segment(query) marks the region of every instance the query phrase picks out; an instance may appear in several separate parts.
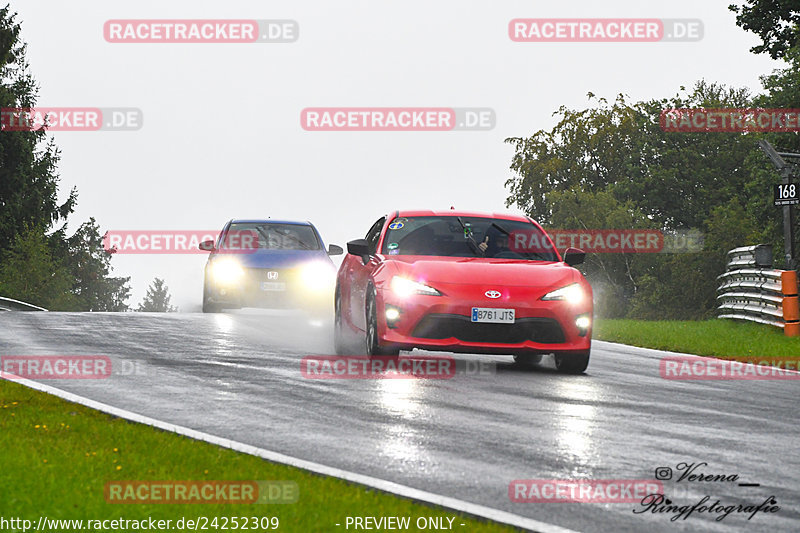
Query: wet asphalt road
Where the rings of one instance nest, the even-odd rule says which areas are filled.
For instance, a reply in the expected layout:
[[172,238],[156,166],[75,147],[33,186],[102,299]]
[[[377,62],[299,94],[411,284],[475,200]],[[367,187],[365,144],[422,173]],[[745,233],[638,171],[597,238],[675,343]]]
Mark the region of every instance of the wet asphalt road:
[[[800,381],[671,381],[660,378],[658,365],[663,353],[596,341],[586,376],[557,375],[548,357],[534,371],[517,368],[508,357],[456,355],[460,373],[448,380],[309,380],[300,375],[300,359],[307,354],[332,354],[331,332],[296,315],[261,312],[233,314],[140,314],[0,313],[0,355],[108,355],[113,361],[114,374],[106,380],[47,380],[47,384],[130,411],[277,452],[503,510],[580,531],[800,531],[800,419],[797,415]],[[751,520],[736,512],[718,523],[714,516],[693,515],[686,520],[670,521],[670,514],[633,514],[640,504],[514,503],[509,500],[508,485],[514,479],[653,479],[656,467],[707,461],[706,474],[738,474],[738,482],[665,482],[665,489],[678,505],[693,504],[706,495],[725,504],[759,504],[773,494],[781,508],[776,514],[759,514]],[[482,374],[465,373],[466,360],[488,363]],[[760,487],[739,487],[740,482],[760,483]],[[416,351],[403,357],[424,357]]]

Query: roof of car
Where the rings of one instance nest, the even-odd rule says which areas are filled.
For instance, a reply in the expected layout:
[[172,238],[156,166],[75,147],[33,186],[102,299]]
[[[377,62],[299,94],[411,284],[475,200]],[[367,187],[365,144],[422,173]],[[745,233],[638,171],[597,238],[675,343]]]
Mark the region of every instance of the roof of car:
[[529,223],[529,219],[525,216],[508,213],[491,213],[470,211],[454,210],[401,210],[397,212],[397,216],[404,217],[427,216],[450,216],[473,217],[495,218],[498,219],[520,221]]
[[312,224],[308,221],[292,221],[272,219],[232,219],[230,223],[266,223],[285,224],[289,224],[311,226]]

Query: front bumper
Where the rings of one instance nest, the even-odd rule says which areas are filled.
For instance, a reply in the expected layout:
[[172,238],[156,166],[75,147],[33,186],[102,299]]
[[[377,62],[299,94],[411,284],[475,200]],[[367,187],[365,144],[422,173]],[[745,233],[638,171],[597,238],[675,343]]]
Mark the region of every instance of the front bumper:
[[[533,353],[575,353],[589,351],[591,343],[591,325],[592,311],[591,296],[582,304],[574,305],[564,301],[544,301],[532,296],[518,299],[510,298],[500,301],[487,302],[468,295],[429,296],[415,295],[400,299],[389,289],[378,292],[378,333],[383,346],[389,345],[407,350],[415,348],[457,352],[500,354]],[[511,324],[477,323],[471,321],[472,307],[515,309],[515,322]],[[589,328],[579,328],[575,323],[579,316],[588,316],[590,320]],[[397,320],[387,320],[386,309],[396,310]],[[479,295],[483,291],[471,291]]]
[[[214,280],[207,274],[206,288],[208,299],[213,303],[231,308],[248,307],[279,309],[308,309],[333,312],[334,281],[309,287],[296,272],[267,269],[244,268],[244,276],[236,282],[221,283]],[[269,272],[278,272],[277,277],[270,277]]]

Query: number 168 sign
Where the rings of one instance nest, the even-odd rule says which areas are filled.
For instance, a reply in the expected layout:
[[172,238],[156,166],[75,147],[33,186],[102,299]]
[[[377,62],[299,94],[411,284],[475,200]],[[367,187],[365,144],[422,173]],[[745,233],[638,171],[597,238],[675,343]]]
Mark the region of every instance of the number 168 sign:
[[774,186],[774,206],[783,206],[800,204],[800,186],[795,183],[791,183],[787,184],[779,184]]

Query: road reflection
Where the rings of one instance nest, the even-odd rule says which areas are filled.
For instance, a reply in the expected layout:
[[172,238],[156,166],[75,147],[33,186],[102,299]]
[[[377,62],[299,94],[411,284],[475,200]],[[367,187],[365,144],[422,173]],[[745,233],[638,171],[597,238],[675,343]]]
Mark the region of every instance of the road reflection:
[[422,380],[413,379],[377,379],[378,394],[377,403],[379,408],[390,418],[390,422],[383,425],[379,441],[379,452],[387,459],[395,463],[405,465],[418,471],[428,471],[430,462],[430,456],[424,445],[424,437],[412,425],[413,421],[423,418],[426,414],[427,408],[423,402],[424,390],[422,386]]
[[557,449],[559,454],[563,455],[566,462],[573,465],[572,477],[590,477],[594,467],[598,465],[599,457],[594,433],[597,428],[597,404],[600,400],[600,389],[591,379],[577,379],[570,376],[554,380],[553,391],[561,399],[556,405],[555,422]]

